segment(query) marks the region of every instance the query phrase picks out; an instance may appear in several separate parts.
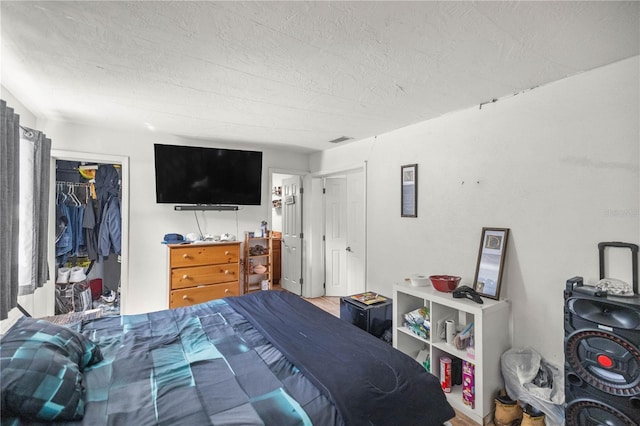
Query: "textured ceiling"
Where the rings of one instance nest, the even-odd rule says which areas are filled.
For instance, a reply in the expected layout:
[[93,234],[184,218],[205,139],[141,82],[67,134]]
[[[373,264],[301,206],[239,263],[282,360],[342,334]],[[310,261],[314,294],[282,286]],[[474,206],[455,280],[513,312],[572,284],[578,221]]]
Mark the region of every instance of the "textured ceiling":
[[204,140],[285,146],[307,152],[334,147],[328,141],[344,136],[361,139],[509,95],[639,54],[640,32],[640,2],[189,2],[110,2],[0,2],[0,7],[2,46],[1,83],[39,117],[85,123],[134,128]]

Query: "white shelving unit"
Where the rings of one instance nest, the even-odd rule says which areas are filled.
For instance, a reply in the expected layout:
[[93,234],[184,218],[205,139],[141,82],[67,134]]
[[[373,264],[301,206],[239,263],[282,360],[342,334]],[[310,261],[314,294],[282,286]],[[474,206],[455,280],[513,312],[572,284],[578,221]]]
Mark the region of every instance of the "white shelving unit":
[[[464,403],[462,397],[462,385],[452,386],[452,392],[446,394],[449,403],[456,409],[480,424],[486,424],[492,419],[493,403],[496,394],[503,386],[500,364],[500,357],[510,346],[508,327],[509,306],[508,302],[485,299],[482,305],[467,299],[454,299],[450,293],[439,292],[430,286],[426,287],[414,287],[408,284],[399,284],[394,286],[393,308],[393,346],[415,359],[421,350],[428,350],[431,360],[431,373],[440,378],[440,358],[444,356],[460,358],[475,365],[475,404],[474,409]],[[473,329],[474,343],[473,350],[458,350],[438,334],[438,325],[448,319],[455,319],[459,332],[473,321]],[[424,306],[429,308],[432,329],[428,339],[421,338],[404,326],[404,314]]]

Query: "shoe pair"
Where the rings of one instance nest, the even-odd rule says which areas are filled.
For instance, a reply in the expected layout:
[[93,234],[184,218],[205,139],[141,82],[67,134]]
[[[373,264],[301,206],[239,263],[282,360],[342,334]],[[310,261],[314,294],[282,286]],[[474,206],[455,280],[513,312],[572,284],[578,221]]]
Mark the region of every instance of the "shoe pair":
[[71,275],[71,269],[67,267],[62,267],[58,269],[58,275],[56,281],[57,284],[65,284],[69,283],[70,273]]
[[71,268],[69,279],[70,283],[77,283],[81,282],[86,281],[87,277],[84,271],[84,268],[79,266],[75,266]]
[[504,390],[501,390],[495,400],[494,424],[497,426],[545,426],[545,414],[535,409],[530,405],[526,404],[523,410],[517,401],[511,399]]
[[71,268],[65,267],[60,267],[58,270],[58,275],[56,281],[57,284],[62,284],[75,283],[85,281],[87,277],[84,271],[84,268],[79,266],[75,266]]

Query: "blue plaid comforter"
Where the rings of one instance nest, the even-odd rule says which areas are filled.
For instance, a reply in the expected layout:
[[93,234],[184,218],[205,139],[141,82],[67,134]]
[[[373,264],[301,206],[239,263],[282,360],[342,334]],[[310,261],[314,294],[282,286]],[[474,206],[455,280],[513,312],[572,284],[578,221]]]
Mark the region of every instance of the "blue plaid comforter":
[[[442,394],[437,379],[427,373],[414,361],[363,331],[334,317],[291,294],[270,291],[215,301],[193,306],[144,314],[101,318],[77,324],[72,327],[99,346],[104,360],[85,368],[82,374],[84,390],[84,416],[81,421],[65,424],[106,425],[278,425],[313,425],[404,424],[436,425],[453,416],[453,411]],[[35,424],[4,417],[1,424]],[[337,332],[341,337],[332,356],[332,342]],[[387,423],[389,419],[410,419],[409,423]],[[351,360],[352,365],[340,365],[340,359]],[[289,336],[298,343],[286,343]],[[349,375],[350,369],[361,376]],[[291,351],[287,346],[298,346]],[[256,311],[254,316],[247,309]]]

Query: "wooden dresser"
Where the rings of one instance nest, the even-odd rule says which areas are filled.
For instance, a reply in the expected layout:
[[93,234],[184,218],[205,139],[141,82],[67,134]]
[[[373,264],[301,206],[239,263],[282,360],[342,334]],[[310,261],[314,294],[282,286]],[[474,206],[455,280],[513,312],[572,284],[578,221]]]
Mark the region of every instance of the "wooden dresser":
[[169,254],[169,308],[174,308],[191,305],[229,296],[240,296],[240,242],[229,242],[227,243],[187,244],[183,245],[177,244],[168,244]]

